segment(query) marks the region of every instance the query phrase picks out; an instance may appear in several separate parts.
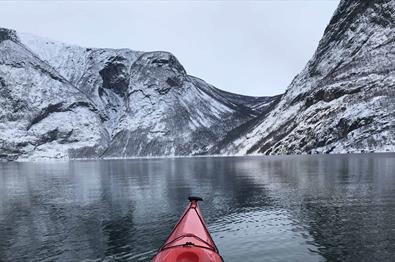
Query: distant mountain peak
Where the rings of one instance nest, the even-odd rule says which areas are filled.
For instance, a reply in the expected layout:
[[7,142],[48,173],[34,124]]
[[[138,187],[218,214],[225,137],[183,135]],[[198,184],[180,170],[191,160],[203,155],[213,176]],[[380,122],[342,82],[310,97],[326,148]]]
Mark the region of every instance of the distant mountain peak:
[[147,52],[141,55],[139,59],[139,62],[145,64],[146,66],[150,66],[158,68],[162,68],[174,71],[175,72],[186,75],[186,72],[184,68],[178,60],[172,53],[163,51],[157,51],[153,52]]
[[[133,82],[140,83],[143,78],[146,82],[142,84],[147,88],[156,90],[158,93],[163,95],[168,93],[171,89],[183,87],[185,82],[187,79],[187,74],[184,68],[175,56],[168,52],[159,51],[155,52],[148,52],[141,55],[132,66],[130,70]],[[151,77],[153,75],[156,77]]]
[[357,0],[351,1],[347,0],[343,0],[340,4],[326,29],[323,37],[320,42],[316,52],[313,58],[308,65],[308,70],[311,77],[320,76],[327,76],[331,73],[322,69],[324,69],[335,72],[342,62],[327,64],[321,67],[322,60],[329,60],[328,57],[331,56],[333,61],[341,61],[354,56],[364,48],[369,48],[369,44],[374,42],[379,43],[381,39],[374,39],[376,35],[383,40],[392,34],[395,22],[395,1],[391,0]]

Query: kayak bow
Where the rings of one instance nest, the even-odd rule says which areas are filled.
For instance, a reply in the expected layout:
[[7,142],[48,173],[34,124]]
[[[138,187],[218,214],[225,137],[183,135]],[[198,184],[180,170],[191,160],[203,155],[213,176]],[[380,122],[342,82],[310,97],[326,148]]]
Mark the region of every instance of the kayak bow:
[[224,262],[207,228],[198,205],[198,201],[202,201],[202,199],[198,197],[189,197],[190,202],[187,208],[163,245],[151,262]]

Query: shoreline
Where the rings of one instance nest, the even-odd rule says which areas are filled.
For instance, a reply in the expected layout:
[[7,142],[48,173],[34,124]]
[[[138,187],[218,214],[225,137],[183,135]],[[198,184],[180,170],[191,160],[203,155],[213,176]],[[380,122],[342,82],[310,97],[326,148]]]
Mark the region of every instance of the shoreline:
[[4,160],[0,160],[0,163],[14,162],[18,162],[22,163],[27,162],[58,162],[81,161],[97,161],[102,160],[106,161],[113,160],[136,160],[165,159],[170,160],[168,159],[197,158],[246,158],[253,157],[276,158],[282,158],[286,157],[290,158],[294,157],[319,156],[331,156],[346,155],[350,156],[357,155],[385,154],[395,154],[394,152],[377,151],[379,152],[358,152],[332,153],[328,154],[322,153],[316,153],[310,154],[306,153],[296,154],[280,154],[272,155],[258,154],[236,155],[205,155],[169,156],[146,156],[124,157],[117,157],[95,158],[46,158],[28,159]]

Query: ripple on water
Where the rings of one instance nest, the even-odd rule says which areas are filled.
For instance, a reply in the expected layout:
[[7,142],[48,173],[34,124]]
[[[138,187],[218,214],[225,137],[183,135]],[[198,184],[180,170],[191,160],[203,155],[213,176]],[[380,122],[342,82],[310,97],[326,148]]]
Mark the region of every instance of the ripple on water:
[[0,260],[9,261],[149,261],[166,238],[184,209],[188,195],[200,195],[205,199],[201,208],[210,230],[226,262],[299,261],[394,261],[395,249],[395,154],[368,154],[364,155],[209,158],[144,160],[76,161],[53,163],[0,163]]
[[265,261],[287,261],[287,259],[294,261],[319,261],[321,257],[319,256],[318,251],[314,245],[311,245],[312,239],[299,228],[295,228],[292,216],[287,210],[277,209],[279,210],[250,211],[246,211],[239,213],[230,214],[214,224],[210,226],[213,236],[216,240],[217,244],[221,247],[221,251],[226,261],[258,261],[257,257],[265,257]]

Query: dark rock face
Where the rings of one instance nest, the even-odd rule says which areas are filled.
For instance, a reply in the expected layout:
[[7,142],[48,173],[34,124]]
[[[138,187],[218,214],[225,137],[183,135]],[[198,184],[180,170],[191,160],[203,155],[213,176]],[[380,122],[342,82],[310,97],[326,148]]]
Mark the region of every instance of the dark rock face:
[[346,138],[349,133],[364,126],[371,124],[374,120],[375,119],[372,116],[368,117],[357,118],[353,120],[342,118],[339,121],[336,127],[336,128],[339,132],[339,138]]
[[6,86],[5,80],[4,79],[0,77],[0,87],[3,88]]
[[127,92],[129,84],[129,78],[128,69],[125,64],[126,59],[121,57],[113,57],[105,66],[99,73],[102,78],[103,82],[103,88],[110,89],[122,97],[127,95]]
[[183,83],[181,78],[174,76],[176,77],[171,77],[167,78],[166,83],[171,87],[178,87],[182,86]]
[[8,40],[17,41],[17,36],[15,31],[13,30],[2,28],[0,28],[0,44],[3,41]]
[[62,132],[57,129],[59,128],[55,128],[55,129],[49,131],[41,136],[38,141],[33,145],[38,146],[58,140],[59,143],[62,144],[67,143],[72,141],[68,141],[68,138],[70,138],[72,134],[73,130],[72,130],[68,132]]
[[40,113],[32,119],[27,129],[30,129],[30,127],[36,124],[45,118],[48,117],[49,114],[57,112],[61,112],[63,107],[64,102],[59,102],[61,103],[54,104],[50,104],[46,107],[42,109]]

